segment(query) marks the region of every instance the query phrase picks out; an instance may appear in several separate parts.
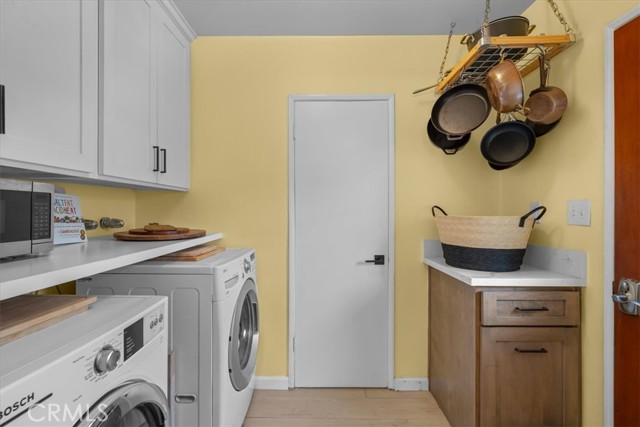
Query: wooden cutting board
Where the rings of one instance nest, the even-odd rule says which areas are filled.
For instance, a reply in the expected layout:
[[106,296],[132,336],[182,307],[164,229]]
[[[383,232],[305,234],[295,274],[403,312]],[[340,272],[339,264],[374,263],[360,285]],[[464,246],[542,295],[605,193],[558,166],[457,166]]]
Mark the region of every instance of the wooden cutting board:
[[125,232],[117,232],[112,235],[118,240],[133,241],[149,241],[172,240],[188,239],[192,238],[201,237],[206,234],[206,230],[191,229],[185,232],[181,228],[179,232],[167,234],[166,232],[147,232],[143,229],[133,229]]
[[220,247],[213,245],[202,245],[196,247],[183,250],[179,251],[166,255],[155,258],[155,260],[176,261],[198,261],[224,251],[225,249],[224,247]]
[[0,301],[0,344],[6,343],[56,323],[88,309],[89,305],[96,301],[96,296],[56,295],[24,295]]

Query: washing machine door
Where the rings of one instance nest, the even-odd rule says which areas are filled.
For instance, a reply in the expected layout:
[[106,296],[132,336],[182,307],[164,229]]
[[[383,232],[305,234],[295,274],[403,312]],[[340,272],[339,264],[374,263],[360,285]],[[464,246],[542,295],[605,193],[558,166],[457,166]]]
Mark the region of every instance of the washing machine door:
[[88,412],[73,427],[164,427],[169,425],[168,405],[165,395],[159,387],[144,381],[138,380],[125,383],[107,394],[94,404]]
[[258,302],[255,282],[251,279],[247,279],[243,285],[237,300],[234,312],[230,331],[228,356],[229,364],[229,373],[232,384],[236,390],[240,391],[246,388],[250,382],[254,372],[255,368],[258,346],[259,331],[258,314]]

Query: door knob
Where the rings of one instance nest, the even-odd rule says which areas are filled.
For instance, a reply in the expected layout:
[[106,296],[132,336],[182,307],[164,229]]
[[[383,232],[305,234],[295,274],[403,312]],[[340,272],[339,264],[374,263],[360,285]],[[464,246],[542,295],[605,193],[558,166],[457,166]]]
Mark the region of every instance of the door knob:
[[385,256],[383,255],[374,255],[374,259],[372,260],[365,260],[365,263],[372,263],[376,265],[384,265],[385,263]]
[[612,295],[612,301],[618,304],[620,310],[628,315],[638,316],[638,310],[640,306],[640,301],[638,300],[638,296],[640,288],[640,282],[631,279],[621,278],[618,285],[618,292],[619,293]]

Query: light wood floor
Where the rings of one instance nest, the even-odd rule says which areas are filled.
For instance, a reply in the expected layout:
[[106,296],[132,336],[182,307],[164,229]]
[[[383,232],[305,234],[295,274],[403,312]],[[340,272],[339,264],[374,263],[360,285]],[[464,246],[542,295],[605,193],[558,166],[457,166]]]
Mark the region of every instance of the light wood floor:
[[296,389],[287,391],[255,390],[243,427],[379,427],[426,426],[439,427],[450,426],[430,392],[400,392],[384,389]]

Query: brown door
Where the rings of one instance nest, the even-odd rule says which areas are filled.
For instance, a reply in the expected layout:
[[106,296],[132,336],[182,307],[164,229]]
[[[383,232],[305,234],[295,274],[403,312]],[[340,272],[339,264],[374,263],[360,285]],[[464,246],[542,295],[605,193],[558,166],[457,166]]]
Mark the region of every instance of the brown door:
[[[640,280],[640,67],[640,16],[614,31],[614,80],[615,114],[615,272],[614,293],[617,293],[617,284],[621,277]],[[624,314],[616,306],[614,321],[615,336],[614,353],[614,421],[616,426],[640,426],[640,317]]]

